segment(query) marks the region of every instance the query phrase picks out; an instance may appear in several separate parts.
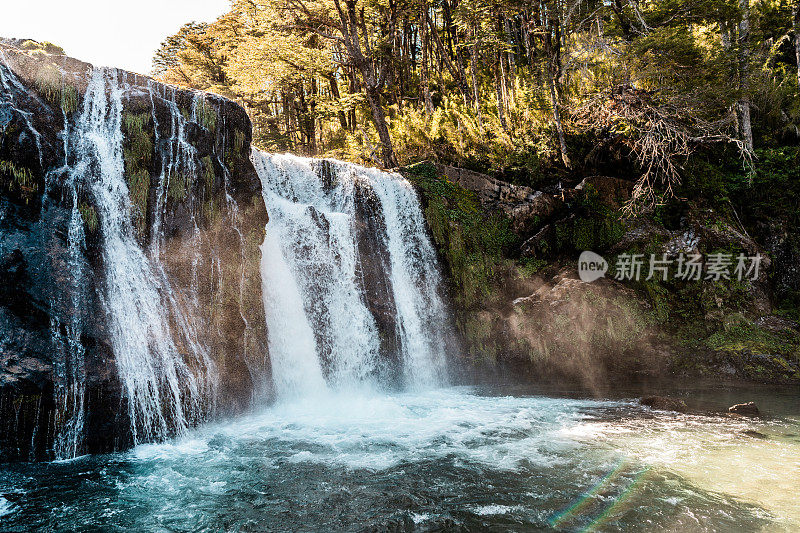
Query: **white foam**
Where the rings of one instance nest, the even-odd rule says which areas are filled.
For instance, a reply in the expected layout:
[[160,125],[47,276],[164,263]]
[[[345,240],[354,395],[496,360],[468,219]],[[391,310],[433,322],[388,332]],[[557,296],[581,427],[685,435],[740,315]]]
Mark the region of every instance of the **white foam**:
[[472,508],[472,510],[476,515],[484,516],[501,515],[519,511],[522,509],[518,506],[511,506],[503,505],[494,504],[490,505],[485,505]]
[[4,498],[5,497],[0,496],[0,517],[10,514],[14,511],[14,506],[11,502]]
[[[285,460],[292,463],[303,462],[354,469],[386,470],[406,461],[416,461],[434,458],[457,457],[459,461],[483,464],[499,470],[515,471],[526,464],[556,465],[564,462],[563,451],[575,445],[573,440],[560,434],[562,416],[580,417],[579,408],[597,404],[593,401],[544,398],[481,397],[471,394],[469,388],[450,388],[397,394],[327,392],[327,394],[281,402],[263,412],[196,430],[188,437],[169,443],[143,445],[136,448],[134,455],[139,459],[171,457],[178,458],[191,454],[202,455],[214,450],[216,460],[224,461],[236,444],[280,441],[293,446],[307,444],[311,449],[292,452]],[[209,447],[207,442],[221,439],[231,446]]]

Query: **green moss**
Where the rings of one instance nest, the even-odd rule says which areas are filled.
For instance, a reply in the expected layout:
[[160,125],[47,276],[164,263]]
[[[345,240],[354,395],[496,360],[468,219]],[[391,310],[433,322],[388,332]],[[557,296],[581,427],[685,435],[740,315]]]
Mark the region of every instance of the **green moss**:
[[25,50],[34,51],[42,51],[48,54],[59,55],[65,55],[63,48],[47,41],[39,42],[31,40],[27,40],[22,43],[21,48]]
[[202,206],[203,216],[209,221],[213,220],[216,212],[216,204],[213,193],[215,177],[214,166],[210,156],[206,156],[200,160],[201,170],[203,181],[204,200]]
[[151,182],[151,166],[154,154],[154,133],[152,125],[152,115],[146,112],[142,113],[123,112],[121,128],[123,135],[123,153],[125,169],[125,175],[131,200],[134,207],[132,218],[134,224],[140,237],[145,234],[147,218],[149,193]]
[[500,351],[494,332],[494,319],[482,311],[502,287],[501,274],[509,270],[509,261],[504,257],[505,253],[517,240],[511,229],[511,222],[502,214],[487,214],[480,208],[475,194],[440,176],[433,164],[421,163],[406,168],[403,172],[409,180],[417,186],[425,206],[425,216],[435,244],[444,258],[452,285],[453,295],[458,311],[456,318],[457,326],[470,347],[470,353],[484,360],[494,360]]
[[195,114],[197,121],[197,123],[207,130],[213,133],[216,129],[217,123],[217,110],[208,102],[204,99],[200,99],[195,106]]
[[167,195],[170,200],[177,201],[182,201],[187,198],[189,187],[191,183],[191,178],[181,171],[179,171],[169,176]]
[[62,85],[61,100],[60,98],[61,104],[60,105],[63,112],[68,115],[76,111],[78,107],[78,93],[77,88],[68,84]]
[[589,212],[570,221],[558,223],[555,228],[556,240],[556,251],[571,253],[575,251],[594,250],[604,250],[620,240],[625,232],[625,225],[617,213],[605,207],[601,207],[596,210]]
[[202,169],[203,182],[205,190],[206,197],[210,197],[213,192],[213,188],[215,177],[214,167],[210,156],[205,156],[200,161]]
[[509,220],[501,214],[487,214],[481,210],[475,195],[443,177],[439,177],[434,164],[420,163],[406,168],[403,173],[418,187],[427,204],[425,215],[435,243],[446,260],[456,292],[456,300],[461,308],[471,308],[492,293],[492,279],[504,261],[503,254],[516,240]]
[[96,232],[99,227],[99,221],[96,209],[92,206],[86,203],[82,203],[77,207],[82,217],[87,228],[88,232],[92,233]]
[[150,113],[144,113],[134,114],[125,112],[122,116],[122,130],[124,137],[124,155],[127,171],[128,167],[132,171],[140,170],[150,165],[153,157],[154,143],[152,125],[152,117]]
[[800,337],[797,333],[785,331],[779,334],[747,322],[743,322],[717,332],[713,334],[704,341],[705,346],[718,351],[737,352],[747,350],[753,353],[786,356],[798,362],[800,355]]
[[521,260],[521,265],[520,272],[523,277],[530,277],[542,271],[548,266],[548,262],[546,260],[529,257]]
[[238,160],[248,157],[244,152],[246,138],[244,133],[238,130],[235,130],[232,137],[229,141],[226,153],[225,161],[228,168],[232,168]]
[[127,181],[129,190],[129,194],[136,211],[134,214],[135,218],[146,218],[148,200],[151,176],[147,170],[138,170],[127,177]]
[[463,336],[471,348],[470,352],[474,357],[490,362],[495,362],[501,350],[494,341],[492,321],[488,317],[477,315],[469,315],[463,321],[460,328]]

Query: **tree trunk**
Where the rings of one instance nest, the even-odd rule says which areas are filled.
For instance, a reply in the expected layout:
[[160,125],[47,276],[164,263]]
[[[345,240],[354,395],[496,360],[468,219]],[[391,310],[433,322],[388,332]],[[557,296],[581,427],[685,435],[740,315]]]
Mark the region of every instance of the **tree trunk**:
[[555,89],[555,84],[554,75],[548,75],[548,83],[551,100],[553,116],[556,127],[562,161],[567,169],[571,169],[571,162],[568,156],[563,127],[561,120],[557,93]]
[[[318,92],[317,80],[316,77],[311,77],[310,101],[305,101],[303,105],[304,119],[305,123],[309,154],[314,155],[318,153],[316,141],[316,104]],[[301,93],[303,89],[301,84]]]
[[477,78],[477,56],[479,43],[477,33],[475,29],[474,34],[475,41],[472,46],[470,58],[471,62],[471,76],[473,91],[474,104],[480,132],[483,132],[483,127],[482,114],[480,102],[479,88]]
[[373,119],[382,147],[382,155],[381,159],[382,163],[385,168],[394,168],[399,166],[394,153],[384,111],[380,101],[380,96],[378,92],[366,90],[366,98],[370,107]]
[[632,25],[626,14],[620,0],[611,0],[610,6],[616,15],[624,38],[627,41],[631,41],[633,36],[633,30]]
[[515,89],[516,85],[515,81],[517,76],[515,63],[516,61],[516,48],[515,41],[512,30],[511,19],[506,17],[505,22],[506,41],[508,46],[508,52],[506,53],[506,57],[509,68],[508,73],[509,75],[508,82],[512,104],[513,104],[515,95]]
[[792,8],[793,14],[793,21],[794,39],[797,68],[798,85],[800,86],[800,0],[795,0]]
[[562,161],[567,169],[571,169],[571,162],[568,155],[560,112],[559,93],[556,88],[557,78],[561,71],[561,65],[560,20],[554,17],[559,16],[548,13],[546,28],[547,29],[544,40],[544,51],[548,61],[546,74],[551,103],[553,118],[556,128]]
[[[368,33],[362,10],[360,21],[357,14],[356,5],[356,0],[344,0],[344,9],[340,0],[334,0],[334,4],[338,13],[341,25],[340,30],[344,41],[344,45],[352,63],[361,75],[363,81],[364,91],[382,147],[382,163],[386,169],[398,166],[388,129],[385,113],[381,103],[380,94],[390,67],[385,61],[381,62],[378,57],[373,55]],[[387,33],[395,35],[396,21],[394,14],[388,25]],[[362,37],[366,56],[362,51]]]
[[421,14],[420,31],[420,38],[422,51],[421,68],[421,76],[420,76],[424,107],[425,111],[430,116],[433,112],[433,105],[430,90],[428,64],[428,48],[429,44],[428,35],[428,27],[427,23],[428,7],[427,2],[423,2]]
[[[329,86],[331,91],[331,95],[340,105],[341,96],[338,88],[338,84],[334,75],[330,75],[328,78]],[[341,126],[343,130],[348,131],[350,130],[344,110],[340,109],[337,113],[339,120]]]
[[498,112],[498,116],[503,130],[508,131],[508,126],[505,115],[504,102],[502,84],[500,66],[502,62],[502,52],[497,52],[497,60],[494,67],[496,95]]
[[[438,50],[438,55],[440,62],[440,72],[443,63],[455,81],[462,95],[465,104],[469,103],[469,88],[465,78],[463,66],[460,62],[458,66],[454,65],[444,48],[435,26],[432,20],[428,18],[430,32]],[[456,54],[458,61],[461,57],[461,54]]]
[[750,73],[749,56],[749,36],[750,32],[749,13],[749,0],[740,0],[739,3],[742,14],[742,19],[739,25],[739,52],[740,74],[740,88],[742,95],[738,105],[740,113],[740,123],[742,130],[743,141],[746,147],[749,151],[753,151],[753,141],[751,125],[751,120],[749,92],[749,77]]

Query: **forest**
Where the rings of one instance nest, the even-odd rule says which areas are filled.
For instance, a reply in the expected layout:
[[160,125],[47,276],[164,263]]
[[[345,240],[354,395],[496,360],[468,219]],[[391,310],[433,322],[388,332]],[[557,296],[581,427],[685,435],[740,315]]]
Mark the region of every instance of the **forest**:
[[598,173],[638,180],[626,209],[632,214],[690,194],[714,193],[725,197],[751,182],[760,165],[780,160],[793,166],[799,134],[800,20],[797,2],[738,0],[642,1],[634,0],[442,1],[372,0],[235,0],[229,12],[211,24],[190,22],[164,41],[153,60],[154,72],[163,81],[225,95],[244,105],[254,121],[254,143],[263,149],[337,158],[387,168],[429,160],[502,176],[506,181],[535,187],[556,177],[568,181]]

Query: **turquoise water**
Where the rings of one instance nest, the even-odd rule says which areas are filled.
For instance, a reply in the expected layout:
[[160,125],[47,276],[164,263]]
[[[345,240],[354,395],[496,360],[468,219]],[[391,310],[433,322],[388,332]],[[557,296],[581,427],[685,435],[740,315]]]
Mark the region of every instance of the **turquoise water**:
[[[653,411],[630,399],[592,399],[561,391],[459,387],[424,392],[389,394],[327,395],[274,405],[254,414],[197,429],[178,441],[140,446],[128,452],[43,464],[0,465],[0,529],[10,531],[46,530],[179,531],[424,531],[455,530],[535,531],[546,530],[581,531],[789,531],[800,530],[800,513],[795,499],[800,482],[800,413],[795,392],[747,391],[770,416],[759,421],[712,415],[683,415]],[[730,401],[724,392],[685,392],[688,402],[716,409]]]

